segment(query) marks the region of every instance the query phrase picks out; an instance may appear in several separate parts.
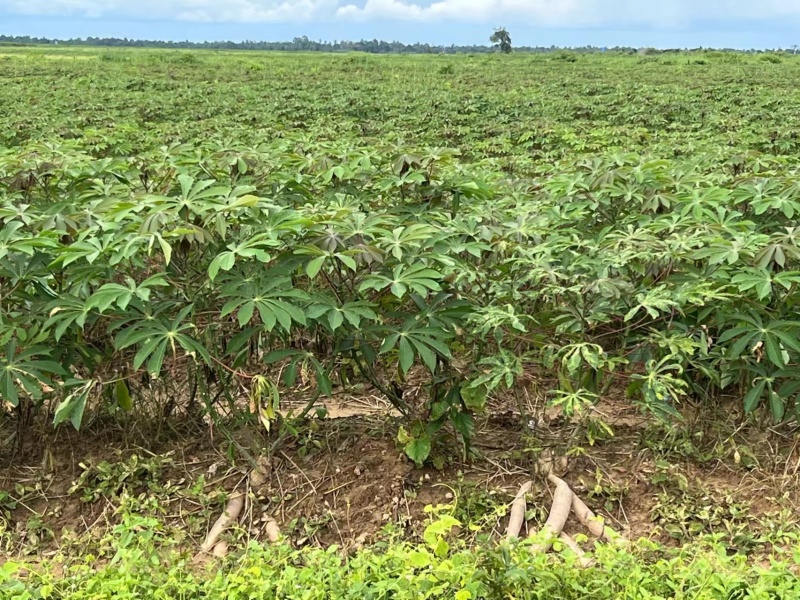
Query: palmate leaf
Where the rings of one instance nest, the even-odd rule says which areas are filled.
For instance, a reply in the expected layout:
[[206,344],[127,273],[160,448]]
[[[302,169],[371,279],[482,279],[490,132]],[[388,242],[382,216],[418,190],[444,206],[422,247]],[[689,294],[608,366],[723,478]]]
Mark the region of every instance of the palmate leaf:
[[417,357],[422,362],[432,373],[436,371],[437,363],[437,356],[447,359],[453,358],[445,341],[452,337],[451,333],[444,329],[426,326],[415,319],[409,318],[400,330],[391,332],[384,338],[379,350],[380,355],[396,350],[398,355],[398,363],[403,374],[407,374]]
[[48,330],[52,328],[55,341],[59,341],[70,327],[74,324],[83,329],[86,322],[89,317],[90,311],[86,306],[83,300],[74,296],[65,294],[47,305],[49,318],[45,323],[43,328]]
[[317,303],[311,305],[305,311],[307,318],[321,323],[328,328],[331,332],[335,332],[346,323],[354,329],[359,329],[364,321],[376,321],[379,316],[364,302],[354,302],[346,303],[340,307],[331,299],[316,298]]
[[313,353],[292,349],[281,349],[270,352],[263,359],[266,364],[272,364],[289,359],[288,363],[283,371],[283,381],[286,386],[290,387],[294,385],[297,377],[298,371],[305,371],[310,366],[315,373],[317,385],[321,393],[329,397],[332,395],[332,384],[329,374],[330,368],[326,369],[324,365],[315,357]]
[[390,275],[382,274],[376,274],[368,276],[359,287],[360,292],[372,289],[379,291],[389,288],[397,298],[402,298],[410,290],[421,296],[426,297],[432,292],[442,291],[439,281],[443,278],[440,273],[423,265],[396,265]]
[[278,246],[281,242],[271,233],[260,233],[237,244],[231,244],[227,246],[227,250],[222,252],[215,257],[210,264],[208,270],[208,276],[213,282],[220,271],[230,271],[234,266],[238,258],[255,258],[260,262],[265,264],[271,262],[271,256],[266,252],[266,248]]
[[422,223],[417,223],[408,226],[395,228],[391,233],[380,237],[376,242],[377,246],[393,255],[397,260],[401,260],[404,254],[416,252],[418,250],[431,244],[434,240],[434,236],[441,231],[430,224]]
[[289,332],[293,323],[306,325],[306,313],[299,305],[288,302],[289,299],[304,301],[307,297],[305,293],[292,287],[290,278],[284,277],[264,277],[257,280],[234,280],[223,288],[221,298],[229,298],[220,311],[220,316],[224,317],[236,311],[239,325],[243,327],[249,324],[257,313],[264,327],[270,332],[279,324],[284,331]]
[[145,302],[149,301],[152,287],[163,287],[168,285],[163,274],[158,274],[144,280],[141,284],[137,284],[132,278],[126,277],[127,286],[115,283],[104,284],[88,299],[85,306],[85,310],[97,309],[100,313],[104,312],[113,305],[124,311],[135,297]]
[[41,399],[46,390],[52,391],[53,384],[52,375],[66,376],[66,372],[59,363],[44,357],[49,357],[49,351],[44,347],[36,346],[18,351],[16,340],[12,340],[6,344],[4,355],[0,355],[0,397],[15,407],[19,404],[20,394],[28,396],[36,400]]
[[54,414],[53,425],[57,426],[69,419],[75,429],[79,431],[82,421],[89,395],[97,383],[96,380],[83,381],[71,379],[67,382],[66,386],[78,386],[76,390],[67,395],[58,406]]
[[800,354],[800,322],[790,321],[771,321],[765,325],[758,314],[737,314],[730,318],[731,322],[744,322],[748,324],[727,329],[719,336],[718,343],[722,345],[732,342],[727,348],[726,354],[731,358],[740,358],[748,351],[752,352],[761,345],[764,350],[769,361],[778,368],[782,368],[789,362],[791,353]]
[[161,319],[148,319],[143,322],[135,323],[122,330],[115,338],[115,348],[119,351],[138,344],[139,348],[134,358],[133,365],[134,369],[140,369],[146,362],[146,367],[151,376],[155,378],[159,377],[168,349],[175,356],[179,347],[185,352],[196,360],[200,359],[207,364],[211,364],[211,358],[208,352],[203,346],[187,333],[196,329],[193,322],[183,322],[195,307],[191,304],[182,309],[171,322]]
[[737,287],[739,292],[743,292],[754,289],[760,301],[772,295],[773,275],[771,272],[764,269],[759,270],[753,269],[748,269],[743,272],[736,274],[731,280]]

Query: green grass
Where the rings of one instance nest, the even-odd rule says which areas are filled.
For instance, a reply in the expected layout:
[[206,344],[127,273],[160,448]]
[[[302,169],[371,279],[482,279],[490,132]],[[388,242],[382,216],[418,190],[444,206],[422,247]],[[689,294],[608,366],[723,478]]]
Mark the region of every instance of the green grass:
[[592,556],[596,563],[588,568],[579,568],[575,554],[557,544],[555,554],[545,555],[532,550],[532,540],[512,545],[501,543],[468,549],[448,535],[456,521],[444,515],[432,520],[425,533],[426,544],[412,545],[395,539],[344,556],[336,547],[295,550],[283,543],[264,547],[252,541],[245,549],[220,562],[196,564],[189,555],[176,550],[157,520],[123,512],[122,521],[107,540],[109,554],[73,559],[60,558],[34,566],[10,562],[0,567],[0,596],[5,600],[44,598],[63,600],[97,600],[125,598],[237,600],[250,598],[300,600],[337,598],[346,599],[496,599],[625,600],[661,598],[703,600],[778,598],[793,599],[800,591],[800,581],[794,574],[800,551],[777,550],[756,565],[743,554],[736,554],[710,538],[670,550],[645,541],[623,548],[598,544]]

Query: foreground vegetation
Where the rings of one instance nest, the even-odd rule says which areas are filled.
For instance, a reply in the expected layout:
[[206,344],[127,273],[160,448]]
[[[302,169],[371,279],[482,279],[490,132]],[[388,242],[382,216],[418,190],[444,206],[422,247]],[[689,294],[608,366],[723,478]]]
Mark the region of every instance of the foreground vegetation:
[[[793,56],[700,53],[647,56],[574,54],[416,57],[333,56],[121,50],[3,48],[0,59],[0,187],[0,389],[8,434],[0,441],[7,456],[25,456],[46,421],[61,425],[176,418],[225,430],[232,422],[258,432],[254,452],[231,443],[230,458],[256,465],[257,453],[272,457],[301,432],[301,420],[330,395],[376,393],[395,409],[398,445],[414,464],[444,467],[457,440],[463,460],[474,452],[476,418],[503,399],[515,403],[518,422],[537,423],[528,412],[548,404],[572,419],[592,415],[592,442],[614,434],[591,410],[611,394],[665,422],[679,421],[684,402],[703,415],[731,396],[743,412],[786,425],[800,415],[800,321],[797,317],[800,258],[797,101],[800,64]],[[593,593],[615,563],[611,598],[628,596],[749,597],[790,593],[784,556],[775,556],[773,571],[746,575],[740,558],[725,558],[713,547],[694,546],[643,567],[620,549],[598,551],[599,568],[580,571],[524,549],[509,550],[524,569],[499,550],[442,552],[429,568],[415,562],[422,550],[395,542],[385,552],[360,554],[340,570],[338,553],[253,548],[227,575],[248,585],[275,586],[321,570],[331,574],[318,593],[387,596],[374,581],[410,586],[399,592],[445,597],[529,597]],[[78,569],[56,584],[44,570],[39,583],[4,583],[23,598],[33,584],[66,596],[126,577],[125,590],[150,585],[136,570],[160,555],[145,537],[137,536],[131,553],[96,572]],[[162,570],[151,579],[162,594],[211,595],[223,579]],[[250,573],[262,551],[276,572]],[[149,521],[134,530],[155,531]]]
[[98,568],[95,556],[66,564],[62,575],[55,578],[47,568],[22,569],[21,565],[9,562],[0,567],[0,594],[7,600],[42,598],[73,600],[116,598],[287,598],[320,599],[335,598],[452,599],[507,598],[580,600],[589,598],[621,600],[651,598],[731,599],[794,598],[800,591],[800,580],[796,576],[798,552],[777,551],[764,566],[752,567],[743,554],[733,554],[713,539],[694,542],[679,550],[669,550],[647,542],[635,547],[598,546],[591,566],[583,568],[571,550],[560,547],[557,555],[549,556],[531,551],[536,540],[466,549],[448,535],[460,523],[446,513],[432,516],[423,545],[411,545],[395,538],[346,558],[336,548],[295,550],[282,542],[268,547],[253,543],[240,554],[211,570],[192,563],[191,557],[176,551],[156,520],[126,514],[107,541],[110,551]]

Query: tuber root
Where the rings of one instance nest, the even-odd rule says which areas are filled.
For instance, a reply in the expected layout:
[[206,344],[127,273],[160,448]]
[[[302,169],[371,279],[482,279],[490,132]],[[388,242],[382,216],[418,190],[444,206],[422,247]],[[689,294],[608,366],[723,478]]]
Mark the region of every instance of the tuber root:
[[586,557],[586,555],[572,537],[562,531],[560,535],[560,540],[575,553],[578,558],[579,563],[582,568],[587,568],[593,566],[594,562],[592,559]]
[[619,535],[610,528],[604,524],[602,519],[593,513],[577,495],[573,494],[572,507],[575,514],[579,521],[587,527],[592,535],[598,538],[601,538],[608,542],[612,542],[616,539],[619,539]]
[[230,499],[223,513],[213,525],[201,547],[201,552],[209,552],[217,543],[222,533],[233,523],[238,519],[244,505],[245,496],[241,493],[235,493]]
[[213,548],[212,553],[214,557],[219,558],[224,558],[228,553],[228,544],[225,540],[220,540]]
[[265,529],[267,538],[270,543],[275,543],[279,541],[280,537],[280,531],[277,522],[273,519],[270,518],[266,523]]
[[[548,479],[557,483],[549,516],[543,528],[547,535],[544,542],[533,547],[533,551],[543,552],[547,552],[552,545],[553,539],[558,538],[562,531],[571,510],[572,504],[573,493],[567,483],[555,476],[549,475]],[[531,535],[535,535],[532,530]]]
[[509,521],[506,535],[506,539],[513,539],[518,537],[525,517],[526,507],[526,503],[525,496],[530,492],[532,485],[532,481],[527,481],[521,486],[514,499],[511,506]]

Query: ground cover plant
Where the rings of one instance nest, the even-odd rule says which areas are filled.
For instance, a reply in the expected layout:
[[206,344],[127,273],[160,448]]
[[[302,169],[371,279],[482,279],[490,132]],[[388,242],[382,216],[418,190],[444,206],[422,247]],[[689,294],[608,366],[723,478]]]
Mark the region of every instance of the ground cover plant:
[[[733,430],[704,453],[694,444],[697,422],[733,410],[732,421],[790,439],[800,408],[798,285],[800,278],[797,87],[800,64],[793,55],[714,52],[638,55],[556,53],[476,56],[366,56],[3,47],[0,58],[0,348],[0,397],[4,408],[3,453],[16,468],[35,454],[43,466],[57,459],[37,442],[44,430],[65,437],[64,428],[158,433],[167,422],[228,440],[226,459],[252,473],[270,474],[273,461],[291,447],[298,459],[324,451],[319,429],[333,397],[376,397],[391,422],[382,426],[411,468],[440,470],[488,456],[479,432],[509,407],[518,456],[530,474],[554,448],[574,462],[615,435],[604,409],[609,400],[660,427],[690,432],[682,443],[647,436],[642,449],[654,458],[649,484],[661,488],[652,517],[683,543],[724,523],[739,544],[761,544],[736,500],[710,515],[697,508],[709,498],[673,472],[675,447],[701,462],[729,460],[734,469],[758,467],[765,455]],[[85,503],[118,497],[132,486],[145,495],[164,492],[152,484],[167,462],[86,464],[75,477]],[[579,488],[607,507],[624,508],[625,487],[612,483],[595,463],[595,484]],[[12,514],[31,492],[23,486],[0,497],[0,510]],[[571,433],[548,445],[541,431],[557,427],[555,414]],[[783,476],[791,476],[795,448],[780,449]],[[227,500],[201,495],[191,501],[222,511]],[[332,520],[304,523],[308,540]],[[477,582],[464,599],[490,593]],[[687,411],[696,415],[693,427],[682,424]]]

